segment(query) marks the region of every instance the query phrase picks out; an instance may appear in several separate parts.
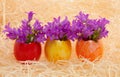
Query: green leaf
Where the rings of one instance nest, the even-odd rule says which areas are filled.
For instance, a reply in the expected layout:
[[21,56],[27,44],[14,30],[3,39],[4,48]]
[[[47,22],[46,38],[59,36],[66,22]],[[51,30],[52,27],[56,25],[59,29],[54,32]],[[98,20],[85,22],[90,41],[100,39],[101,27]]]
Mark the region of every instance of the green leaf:
[[34,41],[35,34],[34,36],[34,34],[30,34],[27,36],[27,40],[26,43],[30,43]]
[[91,40],[97,41],[100,33],[98,30],[96,30],[91,37]]

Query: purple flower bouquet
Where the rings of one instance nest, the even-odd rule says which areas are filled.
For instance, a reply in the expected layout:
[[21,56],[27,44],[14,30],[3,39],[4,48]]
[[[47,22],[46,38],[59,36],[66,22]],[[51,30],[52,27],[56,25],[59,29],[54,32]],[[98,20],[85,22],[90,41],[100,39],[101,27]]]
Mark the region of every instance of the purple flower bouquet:
[[10,27],[10,23],[9,23],[5,26],[5,30],[2,32],[5,32],[7,37],[10,39],[15,40],[18,42],[24,43],[39,42],[44,42],[46,40],[45,37],[45,33],[42,26],[41,27],[41,22],[38,21],[40,20],[35,20],[34,25],[33,23],[32,27],[30,23],[33,17],[33,13],[34,14],[31,10],[28,14],[28,19],[26,19],[22,20],[21,26],[18,28],[12,28]]
[[45,24],[45,33],[48,39],[49,38],[51,40],[58,40],[62,41],[69,40],[73,40],[73,38],[71,34],[72,34],[72,28],[70,24],[70,22],[66,16],[65,19],[62,21],[60,21],[60,17],[57,18],[56,19],[55,17],[53,22],[48,22],[46,26]]
[[75,17],[77,18],[72,21],[73,32],[74,38],[78,39],[76,46],[76,52],[78,57],[82,57],[86,58],[91,61],[93,61],[97,59],[100,59],[102,57],[103,53],[103,47],[101,42],[100,39],[107,36],[108,35],[108,31],[106,29],[106,24],[110,23],[109,22],[108,20],[104,18],[96,19],[89,19],[89,14],[85,14],[81,12]]
[[40,42],[44,42],[46,40],[45,35],[45,33],[43,27],[42,27],[40,22],[38,21],[40,20],[35,20],[34,24],[32,25],[30,24],[32,23],[30,23],[33,17],[33,16],[35,13],[34,14],[31,10],[28,14],[28,19],[26,19],[22,20],[21,26],[18,28],[12,28],[10,27],[10,23],[5,26],[5,30],[2,32],[5,32],[7,37],[12,40],[16,40],[15,44],[14,45],[14,52],[15,58],[19,61],[34,60],[38,60],[41,54],[41,47]]
[[79,39],[77,40],[82,40],[80,39],[85,40],[90,40],[97,41],[103,37],[106,37],[108,35],[108,31],[106,29],[106,24],[110,23],[109,22],[108,20],[104,18],[96,19],[91,19],[87,18],[89,17],[89,14],[85,14],[81,12],[80,11],[79,15],[76,16],[76,19],[73,20],[72,23],[74,38]]
[[[67,15],[64,20],[60,20],[62,19],[60,17],[56,18],[54,18],[52,22],[48,22],[44,27],[42,26],[40,21],[39,20],[35,20],[34,24],[31,24],[31,22],[35,13],[34,14],[31,10],[28,14],[28,19],[26,19],[22,20],[21,26],[18,28],[11,28],[9,23],[5,26],[5,30],[2,32],[5,32],[7,37],[12,40],[16,40],[14,47],[14,53],[17,60],[23,60],[21,61],[28,60],[38,60],[40,56],[41,52],[41,47],[40,43],[46,41],[45,48],[45,54],[46,58],[50,61],[55,62],[58,60],[67,60],[70,58],[71,54],[71,44],[70,40],[74,41],[76,39],[78,40],[76,46],[76,53],[78,57],[82,57],[86,58],[91,61],[93,61],[102,57],[103,53],[103,47],[101,41],[99,40],[108,35],[108,32],[106,28],[106,24],[110,23],[109,22],[106,18],[95,19],[91,19],[89,18],[89,14],[85,14],[82,12],[79,13],[79,15],[75,16],[75,20],[74,18],[71,24],[67,17]],[[30,53],[31,52],[33,53]]]
[[46,26],[45,24],[45,33],[48,39],[46,42],[45,47],[45,54],[48,60],[54,62],[56,62],[58,60],[66,60],[70,58],[71,54],[71,44],[70,40],[73,40],[73,36],[71,35],[72,33],[72,28],[68,19],[67,18],[67,17],[62,21],[61,22],[60,17],[56,18],[54,18],[53,22],[48,22]]

